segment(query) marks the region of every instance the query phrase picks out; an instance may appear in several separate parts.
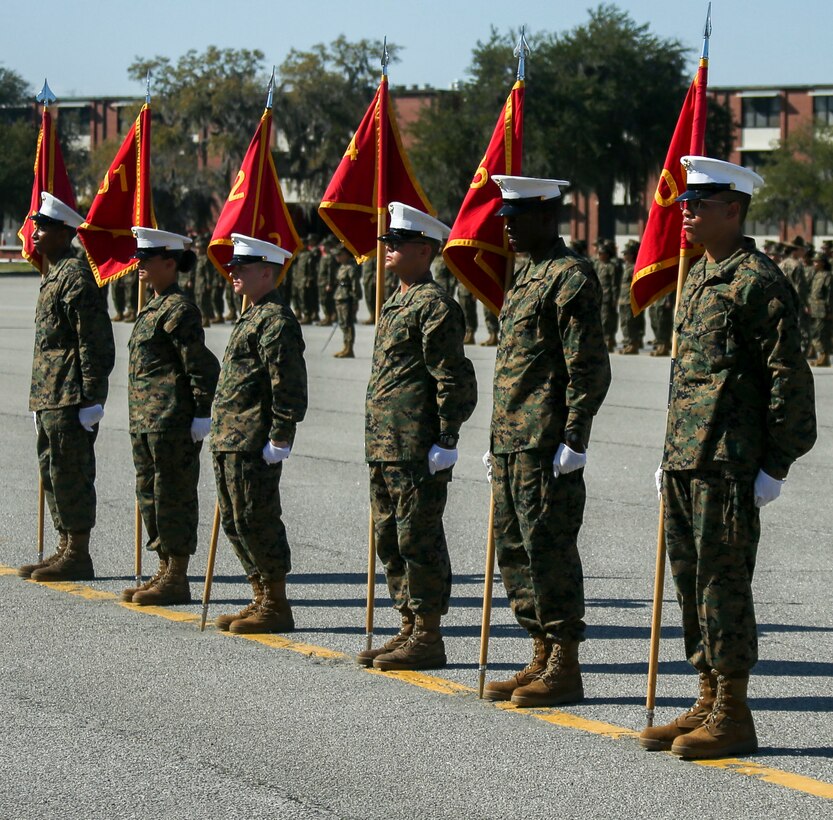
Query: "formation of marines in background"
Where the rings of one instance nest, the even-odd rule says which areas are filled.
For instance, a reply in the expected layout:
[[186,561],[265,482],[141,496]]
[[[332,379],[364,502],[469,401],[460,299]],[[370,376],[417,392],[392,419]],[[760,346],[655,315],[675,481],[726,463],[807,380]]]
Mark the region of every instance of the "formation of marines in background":
[[[686,280],[677,317],[679,349],[674,368],[664,454],[657,478],[688,658],[698,675],[700,695],[692,708],[666,726],[646,728],[639,740],[646,749],[668,749],[685,758],[706,758],[754,752],[758,744],[747,700],[749,673],[758,656],[751,583],[760,528],[759,508],[777,499],[792,463],[811,448],[816,437],[813,380],[805,355],[829,365],[831,273],[827,247],[805,270],[798,240],[783,271],[741,233],[751,194],[763,181],[749,169],[704,157],[685,157],[689,187],[678,199],[687,236],[706,250]],[[358,303],[372,291],[370,271],[355,264],[345,246],[309,235],[290,281],[276,282],[289,252],[267,241],[232,233],[234,253],[228,265],[236,319],[221,366],[206,347],[203,326],[227,287],[203,287],[191,237],[136,227],[138,276],[155,292],[138,316],[130,341],[128,399],[138,501],[159,569],[147,583],[123,595],[138,604],[189,602],[187,567],[196,545],[198,454],[209,433],[222,525],[252,587],[252,601],[239,612],[216,618],[218,629],[244,633],[292,631],[295,623],[285,589],[292,553],[281,516],[280,479],[308,405],[302,324],[338,322],[345,338],[340,358],[352,358]],[[646,326],[623,309],[638,250],[629,242],[620,261],[611,242],[601,242],[592,261],[557,235],[562,180],[497,176],[507,239],[519,258],[497,323],[488,327],[497,345],[489,451],[483,456],[494,499],[494,535],[499,569],[514,616],[532,640],[532,660],[510,679],[490,682],[484,696],[528,708],[578,702],[584,697],[578,651],[585,634],[583,570],[577,544],[586,500],[584,477],[593,420],[607,395],[620,316],[626,356],[640,353]],[[415,208],[394,201],[385,235],[386,296],[376,330],[366,404],[365,445],[376,548],[401,625],[385,645],[359,653],[358,663],[384,670],[439,669],[447,663],[440,622],[449,605],[453,575],[442,520],[462,429],[477,403],[477,383],[464,346],[474,341],[471,317],[439,255],[449,227]],[[55,554],[18,572],[36,580],[87,580],[95,577],[88,543],[95,520],[95,440],[114,363],[113,337],[104,302],[88,267],[72,253],[71,240],[82,217],[49,194],[44,194],[33,241],[50,265],[38,298],[30,407],[35,415],[40,472],[58,540]],[[652,318],[656,338],[653,355],[669,355],[672,308],[660,303]],[[249,301],[241,313],[234,299]]]

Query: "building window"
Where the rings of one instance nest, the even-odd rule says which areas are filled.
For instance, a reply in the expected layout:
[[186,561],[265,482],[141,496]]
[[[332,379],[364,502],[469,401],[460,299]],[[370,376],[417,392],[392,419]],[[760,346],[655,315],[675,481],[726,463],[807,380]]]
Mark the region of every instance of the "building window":
[[746,97],[742,99],[742,124],[744,128],[780,128],[781,99],[779,95],[771,97]]
[[643,208],[636,204],[614,206],[615,226],[615,236],[639,236],[642,231],[641,219],[643,215]]
[[758,221],[748,220],[745,224],[743,229],[745,234],[752,236],[780,236],[780,223],[777,221]]
[[745,167],[763,176],[765,172],[765,166],[772,156],[772,151],[743,151],[741,164]]
[[833,125],[833,95],[829,96],[814,96],[813,101],[815,122],[820,125],[828,126]]
[[822,217],[816,217],[813,221],[813,233],[814,237],[825,236],[833,236],[833,219]]

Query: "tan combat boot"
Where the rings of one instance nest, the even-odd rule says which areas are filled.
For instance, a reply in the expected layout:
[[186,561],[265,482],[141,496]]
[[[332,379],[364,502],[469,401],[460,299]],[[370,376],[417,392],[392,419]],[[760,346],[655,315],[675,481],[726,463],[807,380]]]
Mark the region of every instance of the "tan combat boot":
[[818,356],[812,363],[813,366],[818,367],[830,367],[830,362],[829,353],[822,351]]
[[294,621],[291,609],[286,597],[285,577],[279,580],[263,580],[263,595],[260,603],[252,614],[245,618],[233,621],[229,627],[229,632],[239,634],[279,633],[290,632],[294,630]]
[[232,622],[247,618],[254,613],[260,605],[263,595],[263,587],[261,579],[257,573],[247,577],[253,589],[253,598],[251,602],[237,613],[222,615],[215,618],[215,626],[221,631],[228,631]]
[[517,688],[511,696],[511,703],[521,707],[544,707],[581,701],[584,697],[582,680],[578,660],[578,642],[571,641],[560,644],[554,642],[545,670],[533,681],[525,686]]
[[487,347],[492,346],[496,346],[498,342],[497,337],[495,333],[490,333],[486,340],[480,343],[480,346],[485,346]]
[[118,312],[111,318],[112,323],[113,322],[121,322],[124,320],[124,316],[122,313]]
[[167,570],[163,576],[153,585],[146,589],[137,592],[133,595],[132,602],[141,606],[154,605],[161,606],[175,604],[186,604],[191,602],[190,588],[187,573],[190,555],[181,556],[172,555],[168,557]]
[[357,660],[360,665],[367,667],[371,667],[376,657],[393,651],[406,643],[413,631],[415,618],[413,612],[407,608],[401,609],[401,624],[399,632],[381,646],[377,648],[373,648],[364,650],[357,655]]
[[133,323],[136,319],[136,312],[130,309],[123,314],[123,320],[128,323]]
[[128,588],[122,591],[121,596],[121,600],[125,602],[132,602],[135,594],[149,589],[153,586],[165,575],[168,565],[168,557],[159,553],[159,565],[156,572],[146,581],[135,587]]
[[345,342],[345,346],[339,351],[334,354],[333,355],[334,358],[344,358],[346,353],[347,347],[346,343]]
[[658,344],[655,349],[650,354],[655,357],[665,357],[670,356],[670,349],[668,345],[664,344]]
[[348,342],[346,345],[341,358],[355,358],[353,342]]
[[533,637],[533,656],[530,663],[508,680],[489,682],[482,691],[484,699],[495,701],[509,701],[516,689],[531,684],[546,668],[548,659],[554,642],[543,637]]
[[93,580],[95,576],[93,565],[89,552],[89,545],[90,533],[70,533],[68,535],[67,547],[53,563],[33,571],[30,579],[38,581],[70,581]]
[[474,330],[466,330],[464,337],[464,345],[472,345],[476,343],[475,341]]
[[639,745],[648,750],[663,751],[669,750],[676,738],[689,733],[702,726],[711,713],[715,702],[717,683],[716,675],[713,671],[701,672],[699,674],[699,696],[691,707],[669,724],[658,726],[646,727],[638,738]]
[[623,355],[639,355],[639,346],[632,344],[628,344],[622,348],[619,352]]
[[671,752],[680,757],[690,759],[705,759],[731,757],[752,753],[759,749],[753,719],[747,704],[748,675],[733,677],[718,675],[716,698],[712,712],[700,727],[675,739],[671,747]]
[[23,578],[30,578],[33,572],[38,569],[49,566],[58,560],[66,548],[68,540],[68,536],[66,531],[58,530],[59,539],[55,554],[47,557],[42,561],[37,563],[23,565],[18,568],[17,575]]
[[431,669],[440,668],[446,666],[446,657],[440,629],[440,614],[424,615],[416,614],[413,632],[406,642],[392,651],[377,656],[372,663],[374,668],[386,671]]

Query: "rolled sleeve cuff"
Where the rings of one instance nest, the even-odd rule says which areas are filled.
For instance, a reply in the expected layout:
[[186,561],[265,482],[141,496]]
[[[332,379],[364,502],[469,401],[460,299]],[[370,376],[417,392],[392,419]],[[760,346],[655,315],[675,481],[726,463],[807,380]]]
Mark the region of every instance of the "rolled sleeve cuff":
[[585,447],[589,446],[589,441],[592,422],[592,416],[580,411],[574,410],[569,410],[567,420],[565,427],[565,438],[567,433],[571,433],[578,437]]
[[83,396],[82,402],[92,402],[104,405],[108,395],[108,386],[106,382],[103,383],[99,380],[84,379],[82,384]]
[[293,423],[288,423],[274,422],[269,434],[270,440],[280,442],[286,441],[291,443],[293,442],[296,429],[296,425]]

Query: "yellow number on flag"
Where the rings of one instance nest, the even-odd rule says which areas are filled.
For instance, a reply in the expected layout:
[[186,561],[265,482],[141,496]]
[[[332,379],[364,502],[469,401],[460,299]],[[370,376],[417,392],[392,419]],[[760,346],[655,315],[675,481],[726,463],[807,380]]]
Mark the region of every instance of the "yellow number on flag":
[[237,173],[237,177],[229,195],[228,201],[236,201],[244,198],[245,192],[241,191],[240,189],[245,180],[245,172],[241,170]]
[[120,164],[114,171],[114,175],[119,177],[121,184],[121,190],[124,194],[128,192],[126,169],[124,164]]
[[108,170],[97,193],[99,195],[105,194],[109,189],[109,170]]

